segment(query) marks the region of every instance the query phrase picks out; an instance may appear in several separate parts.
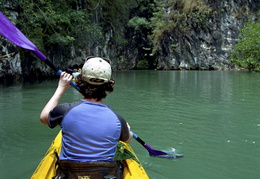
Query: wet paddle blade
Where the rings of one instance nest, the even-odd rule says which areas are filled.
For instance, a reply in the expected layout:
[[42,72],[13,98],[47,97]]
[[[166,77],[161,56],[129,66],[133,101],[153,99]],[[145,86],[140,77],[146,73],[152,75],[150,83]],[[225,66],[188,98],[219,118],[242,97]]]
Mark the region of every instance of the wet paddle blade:
[[167,153],[162,151],[153,149],[152,147],[147,144],[144,145],[144,146],[148,151],[150,156],[156,156],[163,155],[167,155]]
[[171,159],[180,158],[184,156],[180,154],[178,154],[174,153],[176,152],[171,152],[167,153],[162,151],[153,149],[152,147],[147,144],[144,145],[144,146],[148,151],[150,156],[152,156],[162,158],[166,158]]
[[176,154],[175,152],[175,148],[172,152],[168,153],[158,150],[153,149],[153,148],[146,143],[138,136],[132,131],[131,131],[133,135],[133,138],[137,140],[142,146],[148,150],[150,156],[162,158],[180,158],[184,156],[180,154]]
[[154,156],[160,158],[174,159],[185,157],[183,155],[179,154],[168,154],[166,155],[162,155]]
[[31,41],[17,28],[6,18],[2,12],[0,12],[0,34],[1,34],[10,41],[20,47],[26,49],[31,50],[37,57],[43,61],[47,59],[46,58]]

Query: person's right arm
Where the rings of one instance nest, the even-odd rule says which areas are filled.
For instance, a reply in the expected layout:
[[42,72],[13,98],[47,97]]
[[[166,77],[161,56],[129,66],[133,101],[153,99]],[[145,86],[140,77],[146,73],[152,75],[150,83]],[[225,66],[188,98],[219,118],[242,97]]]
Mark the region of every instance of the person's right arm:
[[64,72],[62,72],[60,76],[60,77],[59,81],[58,86],[55,92],[51,98],[45,106],[42,111],[40,115],[40,120],[43,124],[48,125],[48,117],[50,112],[53,108],[57,106],[63,94],[70,86],[70,82],[72,78],[73,77],[69,74]]

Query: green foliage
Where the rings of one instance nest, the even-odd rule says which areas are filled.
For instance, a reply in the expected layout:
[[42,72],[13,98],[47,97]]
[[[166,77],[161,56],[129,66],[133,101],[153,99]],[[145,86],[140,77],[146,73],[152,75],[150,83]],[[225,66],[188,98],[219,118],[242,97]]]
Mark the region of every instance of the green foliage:
[[133,18],[129,20],[128,25],[130,27],[134,28],[136,32],[137,31],[142,31],[142,29],[147,28],[148,28],[150,23],[148,22],[146,18],[141,17],[141,18],[136,16],[134,17]]
[[153,55],[157,50],[157,49],[160,44],[162,38],[168,33],[172,31],[177,28],[185,34],[188,30],[188,29],[192,27],[196,27],[201,26],[199,27],[205,28],[206,26],[205,22],[213,13],[211,8],[202,0],[178,0],[167,2],[169,1],[163,3],[161,0],[155,0],[157,7],[157,12],[156,10],[151,19],[151,25],[153,29],[152,33],[149,37],[153,44]]
[[130,151],[126,149],[126,147],[125,143],[121,142],[119,142],[116,149],[116,153],[114,159],[114,160],[118,161],[122,161],[128,159],[132,159],[136,161],[138,164],[139,162],[135,155]]
[[148,65],[149,67],[148,62],[147,60],[142,60],[137,63],[137,68],[140,69],[145,70],[143,69],[148,69]]
[[[124,38],[125,28],[130,17],[131,11],[136,5],[136,1],[120,0],[115,0],[111,1],[101,0],[98,1],[92,0],[27,0],[12,1],[12,7],[14,7],[14,11],[17,11],[19,15],[15,25],[40,49],[40,50],[47,55],[47,53],[52,54],[60,53],[70,58],[70,47],[74,46],[76,50],[85,49],[90,43],[94,46],[104,42],[105,33],[113,29],[113,34],[111,42],[115,45],[120,46],[124,45],[126,42]],[[8,6],[2,6],[2,4],[6,2],[0,2],[0,8],[2,12],[9,12]]]
[[71,46],[77,44],[75,41],[80,41],[80,45],[82,46],[87,44],[86,38],[89,36],[93,38],[100,39],[101,37],[99,32],[100,28],[93,25],[92,18],[92,14],[88,13],[86,9],[82,9],[77,3],[77,1],[71,1],[56,0],[58,1],[48,0],[35,1],[29,0],[25,0],[21,1],[18,1],[18,6],[20,10],[17,23],[17,27],[43,52],[46,53],[46,48],[49,53],[57,53],[57,50],[62,51],[63,55],[70,51],[68,50]]
[[100,20],[102,24],[101,26],[103,27],[104,31],[106,31],[109,27],[113,29],[113,39],[115,43],[119,46],[123,46],[126,42],[124,38],[124,35],[128,20],[130,19],[131,11],[135,6],[136,8],[136,2],[131,0],[132,1],[126,0],[116,0],[110,1],[104,0],[104,1],[101,5],[102,12],[101,12],[100,16]]
[[251,22],[246,24],[245,28],[241,29],[241,34],[239,37],[240,41],[236,44],[232,52],[232,58],[229,60],[237,65],[246,68],[251,71],[260,71],[260,25],[259,21],[256,22]]
[[152,49],[152,44],[148,37],[152,32],[151,19],[153,17],[153,13],[158,9],[155,5],[154,0],[136,0],[136,6],[132,8],[130,20],[128,20],[126,38],[128,38],[130,43],[134,46],[134,48],[138,49],[138,54],[136,57],[137,61],[141,60],[142,61],[138,62],[136,67],[139,69],[146,69],[148,65],[145,65],[142,60],[145,60],[147,64],[154,64],[153,61],[154,59],[149,57],[148,54],[150,54]]

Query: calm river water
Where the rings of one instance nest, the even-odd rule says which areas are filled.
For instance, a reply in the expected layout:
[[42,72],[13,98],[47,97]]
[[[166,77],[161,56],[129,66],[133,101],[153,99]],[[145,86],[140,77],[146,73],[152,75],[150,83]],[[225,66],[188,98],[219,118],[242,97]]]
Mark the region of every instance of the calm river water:
[[[131,124],[131,129],[154,149],[170,151],[173,146],[178,152],[184,154],[184,158],[178,159],[166,159],[150,157],[147,151],[140,144],[133,140],[131,144],[151,179],[234,179],[253,179],[260,178],[260,73],[250,73],[242,71],[118,71],[113,76],[116,81],[115,90],[105,101],[108,105],[122,115]],[[56,88],[57,80],[38,83],[27,83],[8,86],[0,85],[0,179],[28,179],[44,155],[59,129],[51,129],[39,123],[39,113]],[[61,102],[69,102],[80,99],[81,95],[71,87],[65,95]]]

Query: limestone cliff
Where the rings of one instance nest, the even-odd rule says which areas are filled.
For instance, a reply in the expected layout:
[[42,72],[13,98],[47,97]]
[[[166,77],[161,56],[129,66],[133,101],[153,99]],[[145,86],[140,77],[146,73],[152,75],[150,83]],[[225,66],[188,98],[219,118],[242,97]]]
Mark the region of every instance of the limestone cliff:
[[[73,45],[65,51],[56,50],[55,54],[48,52],[47,57],[51,61],[62,70],[68,67],[72,68],[83,63],[82,59],[89,55],[109,57],[112,61],[113,70],[128,69],[137,69],[139,61],[148,61],[148,69],[167,70],[178,70],[182,69],[189,70],[225,70],[235,67],[228,62],[233,47],[238,41],[239,30],[244,27],[245,22],[249,19],[257,19],[259,16],[259,0],[217,0],[219,1],[208,0],[186,1],[176,0],[174,1],[165,1],[166,6],[162,7],[162,12],[166,15],[167,19],[160,19],[165,24],[160,30],[160,35],[154,35],[152,39],[148,39],[148,34],[139,34],[139,38],[135,34],[128,33],[128,29],[127,22],[121,22],[125,25],[118,29],[113,25],[109,25],[110,21],[103,27],[104,37],[98,41],[88,41],[86,47],[77,48]],[[51,69],[35,58],[27,52],[21,55],[21,50],[10,43],[2,37],[0,39],[1,44],[0,67],[0,79],[4,80],[22,78],[43,78],[54,75]],[[19,14],[15,8],[16,6],[7,0],[4,5],[10,9],[11,19],[15,22]],[[186,11],[190,11],[190,14],[183,13],[185,6],[180,4],[184,2],[195,3],[202,2],[204,3],[199,5],[205,9],[199,9],[199,6],[193,8],[194,4],[186,5]],[[123,45],[117,42],[115,36],[118,35],[127,42]],[[102,7],[96,9],[95,18],[99,18],[100,13],[102,13]],[[146,42],[150,40],[154,42],[147,46],[141,45],[140,41]],[[86,39],[91,38],[89,35]],[[63,54],[66,52],[67,56]]]
[[198,19],[203,19],[203,22],[197,22],[187,16],[182,19],[187,23],[186,25],[187,29],[184,30],[179,27],[170,32],[167,32],[162,39],[160,45],[160,49],[157,55],[157,69],[180,69],[215,70],[233,68],[232,64],[229,64],[228,60],[230,57],[231,51],[233,47],[238,41],[238,36],[240,33],[239,29],[243,28],[244,24],[248,17],[246,16],[251,15],[251,18],[256,19],[259,14],[258,8],[259,6],[259,1],[245,0],[231,0],[227,1],[208,1],[206,4],[210,10],[207,17],[195,17]]

